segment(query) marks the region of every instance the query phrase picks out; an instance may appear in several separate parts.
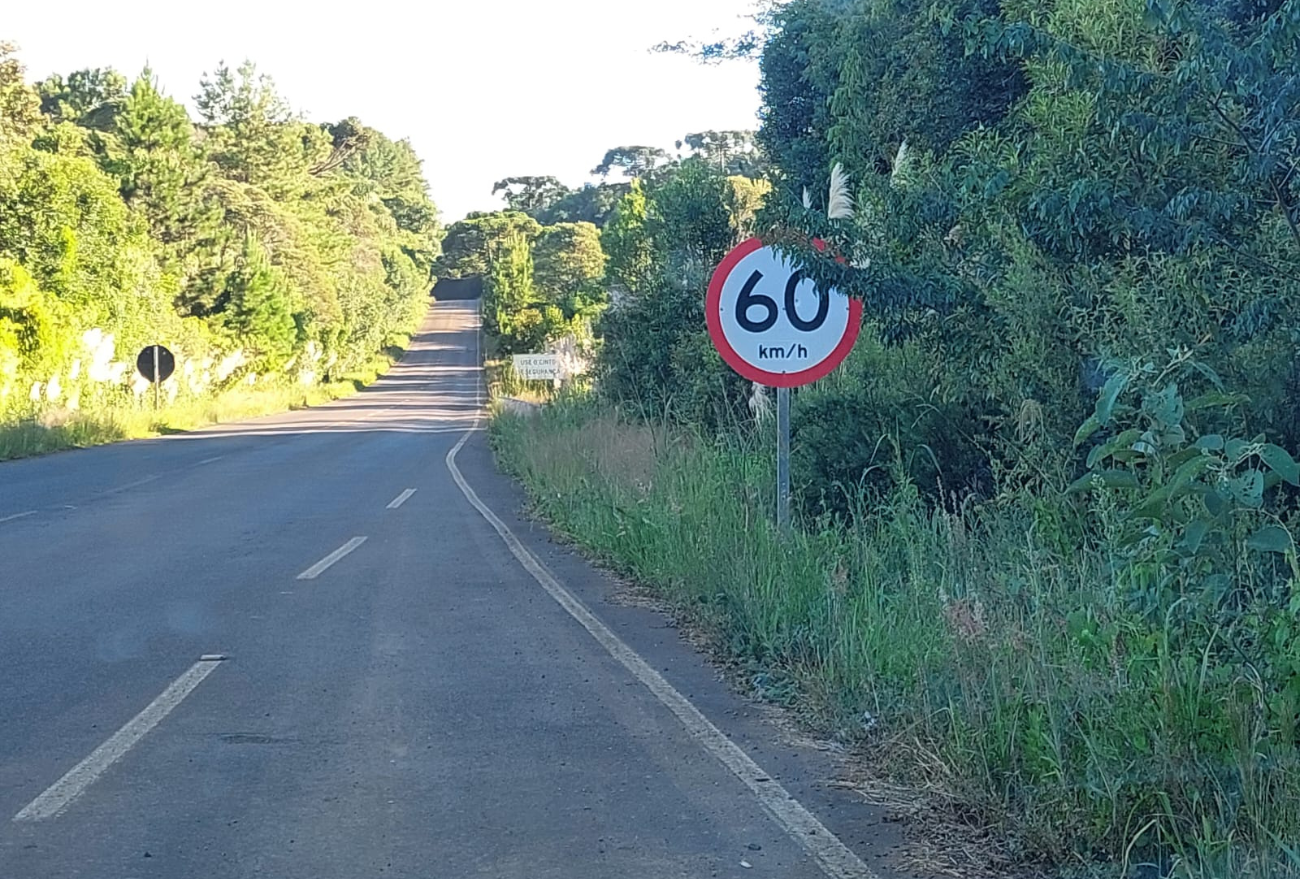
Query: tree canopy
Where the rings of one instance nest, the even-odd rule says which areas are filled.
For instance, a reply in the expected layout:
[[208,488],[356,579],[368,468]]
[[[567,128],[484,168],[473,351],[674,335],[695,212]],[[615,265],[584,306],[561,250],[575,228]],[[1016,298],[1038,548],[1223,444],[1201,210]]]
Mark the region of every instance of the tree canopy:
[[132,80],[108,69],[80,70],[29,85],[12,46],[0,44],[0,417],[29,412],[61,397],[82,405],[120,393],[131,369],[83,368],[94,357],[130,361],[137,346],[161,340],[190,364],[185,393],[215,391],[207,363],[224,356],[269,380],[296,370],[309,377],[349,369],[410,328],[426,304],[443,235],[419,162],[408,143],[392,141],[354,118],[318,125],[293,113],[272,82],[251,64],[220,66],[200,83],[197,122],[146,70]]

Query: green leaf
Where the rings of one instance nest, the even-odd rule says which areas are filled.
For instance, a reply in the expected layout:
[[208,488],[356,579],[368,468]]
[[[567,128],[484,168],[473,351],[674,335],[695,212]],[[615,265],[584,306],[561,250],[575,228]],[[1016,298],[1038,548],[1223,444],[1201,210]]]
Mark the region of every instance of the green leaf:
[[1129,376],[1125,373],[1117,373],[1109,378],[1103,387],[1098,400],[1094,414],[1102,426],[1108,423],[1112,415],[1118,397],[1129,381]]
[[1171,486],[1164,486],[1152,492],[1133,508],[1131,515],[1140,519],[1152,519],[1157,520],[1161,519],[1165,508],[1170,499],[1171,491]]
[[1075,435],[1073,444],[1076,448],[1085,442],[1098,430],[1102,427],[1102,423],[1095,414],[1089,416],[1079,428]]
[[1194,444],[1196,448],[1211,451],[1218,451],[1224,449],[1224,438],[1218,434],[1207,434],[1198,438]]
[[1228,481],[1228,489],[1233,498],[1239,503],[1248,507],[1256,508],[1262,505],[1262,497],[1264,484],[1263,475],[1259,470],[1252,468],[1241,475]]
[[1219,408],[1247,402],[1250,398],[1241,394],[1233,394],[1218,392],[1210,392],[1199,396],[1185,403],[1185,410],[1190,412],[1208,408]]
[[1246,546],[1251,549],[1262,552],[1287,553],[1292,547],[1291,539],[1288,531],[1277,525],[1266,525],[1258,530],[1247,539]]
[[1193,362],[1191,366],[1207,378],[1216,389],[1222,392],[1223,384],[1222,379],[1212,368],[1205,364],[1197,362]]
[[1293,485],[1300,485],[1300,466],[1285,449],[1272,443],[1264,445],[1259,455],[1266,465],[1289,483]]
[[1179,491],[1198,476],[1206,471],[1213,464],[1213,459],[1206,455],[1202,455],[1187,461],[1180,466],[1167,486],[1171,496],[1178,496]]
[[1189,524],[1185,530],[1183,538],[1179,545],[1182,550],[1188,555],[1194,555],[1199,549],[1209,529],[1209,523],[1203,520],[1196,520]]
[[1142,404],[1142,409],[1155,423],[1156,428],[1161,431],[1166,430],[1180,423],[1182,419],[1183,409],[1181,398],[1178,393],[1176,384],[1171,383],[1158,391],[1148,391],[1143,395]]
[[1234,438],[1226,440],[1225,449],[1225,455],[1230,461],[1235,462],[1242,460],[1245,456],[1250,448],[1253,444],[1248,441]]
[[1165,462],[1168,467],[1176,468],[1180,467],[1188,461],[1205,456],[1204,451],[1194,446],[1182,450],[1168,457]]
[[1132,428],[1123,432],[1111,440],[1091,450],[1087,458],[1086,465],[1091,469],[1097,461],[1109,456],[1122,449],[1128,449],[1141,434],[1140,430]]

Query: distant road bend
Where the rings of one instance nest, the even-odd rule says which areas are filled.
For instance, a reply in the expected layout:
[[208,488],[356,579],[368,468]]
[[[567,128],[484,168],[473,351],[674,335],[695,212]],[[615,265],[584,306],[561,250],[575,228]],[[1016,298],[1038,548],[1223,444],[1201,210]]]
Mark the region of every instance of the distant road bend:
[[824,766],[755,716],[653,611],[604,601],[609,581],[519,516],[520,494],[494,467],[485,438],[477,301],[434,305],[405,359],[368,390],[330,405],[186,434],[0,464],[0,879],[154,879],[440,877],[587,879],[614,877],[874,877],[861,858],[881,837],[864,835],[871,813],[819,783]]

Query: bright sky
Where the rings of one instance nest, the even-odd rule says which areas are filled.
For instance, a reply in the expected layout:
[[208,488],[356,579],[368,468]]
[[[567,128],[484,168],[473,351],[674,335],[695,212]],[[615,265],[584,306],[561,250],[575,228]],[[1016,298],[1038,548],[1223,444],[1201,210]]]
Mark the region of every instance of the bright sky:
[[314,122],[334,121],[352,114],[395,139],[408,137],[424,161],[433,196],[448,223],[469,212],[501,206],[490,194],[494,181],[507,176],[552,174],[573,187],[583,182],[608,147],[644,143],[669,149],[689,131],[756,128],[758,73],[753,61],[704,66],[686,58],[649,53],[656,42],[737,34],[749,28],[753,0],[455,0],[374,0],[341,6],[280,0],[224,0],[218,4],[147,0],[111,4],[96,0],[64,0],[54,13],[46,3],[8,3],[0,23],[0,40],[16,41],[30,80],[84,68],[111,66],[131,76],[150,63],[166,92],[191,106],[201,75],[224,60],[233,66],[248,58],[269,74],[293,107]]

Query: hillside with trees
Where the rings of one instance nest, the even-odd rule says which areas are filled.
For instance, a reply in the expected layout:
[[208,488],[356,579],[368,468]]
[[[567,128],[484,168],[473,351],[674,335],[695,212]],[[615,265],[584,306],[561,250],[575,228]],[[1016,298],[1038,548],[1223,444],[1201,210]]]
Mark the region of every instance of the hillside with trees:
[[[712,62],[740,55],[760,60],[763,104],[751,166],[636,147],[612,149],[595,170],[631,179],[600,232],[612,302],[594,321],[594,381],[563,394],[540,419],[497,418],[500,459],[530,486],[540,512],[617,568],[655,587],[750,671],[756,689],[859,748],[879,774],[918,792],[918,808],[965,842],[928,855],[953,876],[1026,869],[1034,875],[1275,879],[1300,873],[1300,620],[1300,560],[1296,548],[1300,434],[1300,2],[1168,3],[1161,0],[1056,0],[1034,3],[791,0],[768,10],[755,32],[715,44],[668,46]],[[772,526],[772,428],[766,395],[724,366],[706,335],[702,300],[711,270],[732,245],[752,232],[780,245],[820,283],[864,302],[867,323],[850,359],[832,375],[794,394],[794,475],[801,525],[785,544]],[[847,169],[856,210],[850,219],[827,219],[827,193],[834,165]],[[524,248],[510,243],[502,278],[523,276]],[[492,221],[527,241],[527,213]]]
[[[353,117],[325,125],[303,120],[251,64],[218,68],[198,85],[196,118],[164,91],[148,69],[131,81],[114,70],[83,70],[30,83],[13,46],[0,44],[0,429],[42,425],[92,439],[97,429],[150,407],[133,358],[147,344],[162,343],[178,354],[177,374],[162,388],[172,407],[213,399],[235,387],[307,389],[367,370],[385,347],[401,342],[426,308],[443,233],[417,157],[407,142],[391,140]],[[58,446],[57,436],[36,442]]]

